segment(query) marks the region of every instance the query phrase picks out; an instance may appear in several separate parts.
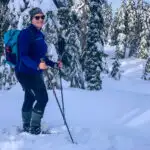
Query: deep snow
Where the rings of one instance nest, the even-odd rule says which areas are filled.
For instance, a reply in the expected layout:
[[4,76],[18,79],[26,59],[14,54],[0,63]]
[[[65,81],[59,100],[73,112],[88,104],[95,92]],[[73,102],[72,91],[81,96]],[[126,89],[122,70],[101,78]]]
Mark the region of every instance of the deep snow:
[[[78,144],[72,145],[65,127],[56,102],[54,97],[52,91],[48,91],[49,95],[49,103],[48,103],[42,125],[46,128],[49,126],[54,134],[48,135],[40,135],[36,136],[23,133],[16,136],[15,126],[21,125],[20,111],[23,100],[23,91],[18,83],[11,91],[0,91],[0,98],[1,102],[0,109],[0,150],[76,150],[150,150],[150,97],[149,82],[141,79],[143,68],[145,61],[132,58],[130,59],[126,59],[121,61],[123,73],[120,81],[116,81],[106,76],[103,76],[103,90],[92,92],[84,90],[69,88],[65,82],[63,84],[64,89],[65,107],[66,117],[74,139]],[[109,59],[109,67],[113,60]],[[60,91],[57,90],[57,94],[60,96]],[[110,54],[113,53],[106,51]]]

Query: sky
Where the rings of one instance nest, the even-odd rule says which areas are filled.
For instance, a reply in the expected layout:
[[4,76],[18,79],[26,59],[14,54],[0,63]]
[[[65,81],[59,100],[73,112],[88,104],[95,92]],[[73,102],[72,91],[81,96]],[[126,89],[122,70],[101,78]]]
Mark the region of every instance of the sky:
[[107,1],[112,2],[113,11],[114,9],[115,11],[117,7],[118,8],[120,6],[121,2],[121,0],[109,0]]
[[[118,8],[120,6],[121,2],[121,0],[109,0],[107,1],[112,2],[113,11],[114,9],[115,11],[117,7]],[[147,0],[145,1],[150,2],[150,0]]]

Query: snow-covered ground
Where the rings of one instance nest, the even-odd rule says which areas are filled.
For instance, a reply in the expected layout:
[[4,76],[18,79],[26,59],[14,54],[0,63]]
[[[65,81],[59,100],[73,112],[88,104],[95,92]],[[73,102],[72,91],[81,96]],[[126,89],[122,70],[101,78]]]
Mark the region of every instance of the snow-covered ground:
[[[0,92],[0,99],[1,103],[0,108],[0,150],[150,150],[150,88],[150,83],[141,79],[143,68],[145,61],[131,58],[121,61],[123,71],[122,77],[120,81],[116,81],[105,76],[103,80],[103,90],[96,92],[92,92],[84,90],[69,88],[64,83],[64,91],[65,107],[66,117],[74,139],[77,144],[71,144],[68,133],[65,127],[56,102],[54,97],[52,91],[48,91],[49,95],[49,100],[43,120],[43,124],[44,128],[50,127],[53,133],[50,135],[40,135],[36,136],[23,133],[16,136],[15,126],[21,125],[21,119],[20,112],[23,99],[23,92],[19,84],[18,84],[11,90],[7,92],[6,91]],[[60,91],[57,91],[58,95],[60,99]]]

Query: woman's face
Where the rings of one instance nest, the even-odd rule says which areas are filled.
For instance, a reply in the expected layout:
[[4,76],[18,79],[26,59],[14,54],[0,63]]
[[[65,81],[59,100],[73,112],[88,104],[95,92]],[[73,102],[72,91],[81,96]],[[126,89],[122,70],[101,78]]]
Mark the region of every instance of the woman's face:
[[44,24],[44,20],[45,18],[44,14],[36,14],[32,19],[32,24],[33,24],[39,29],[41,29]]

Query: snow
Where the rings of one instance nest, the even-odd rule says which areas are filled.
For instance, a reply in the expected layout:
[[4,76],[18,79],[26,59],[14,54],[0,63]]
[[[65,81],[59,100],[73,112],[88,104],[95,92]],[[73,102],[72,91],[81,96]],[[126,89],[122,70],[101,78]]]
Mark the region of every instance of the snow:
[[[53,1],[51,0],[30,0],[28,5],[28,9],[29,7],[31,8],[36,7],[40,7],[43,11],[43,12],[47,13],[46,12],[51,10],[52,11],[56,11],[57,9]],[[21,9],[26,7],[25,6],[25,5],[23,0],[12,0],[10,1],[8,6],[12,13],[13,11],[14,13],[14,9],[17,13],[21,12]]]
[[50,7],[52,11],[56,11],[57,9],[53,1],[51,0],[43,0],[42,4],[39,6],[42,8],[44,8],[43,11],[46,12],[50,10]]
[[[113,80],[105,75],[103,79],[103,89],[100,91],[91,91],[69,88],[67,83],[63,81],[65,108],[65,112],[68,124],[74,139],[77,144],[72,145],[66,128],[65,127],[52,91],[48,91],[49,96],[49,100],[42,123],[43,128],[51,127],[52,135],[39,135],[37,136],[24,133],[16,135],[15,126],[21,125],[21,106],[23,102],[23,92],[19,84],[18,84],[12,89],[8,91],[0,91],[0,98],[1,102],[0,109],[0,116],[1,120],[0,127],[0,150],[50,150],[50,149],[55,150],[150,150],[150,132],[149,128],[150,124],[150,97],[149,82],[141,79],[143,68],[144,60],[132,58],[121,60],[121,69],[124,70],[120,81]],[[109,47],[109,51],[105,47],[105,51],[109,54],[114,54],[110,50],[114,48]],[[61,98],[61,94],[59,90],[56,89],[59,99]],[[109,58],[109,68],[113,60]]]
[[9,5],[8,6],[11,11],[15,10],[14,9],[14,7],[17,12],[18,12],[23,8],[25,7],[24,4],[23,0],[14,0],[16,1],[10,0]]
[[95,43],[96,46],[98,51],[101,52],[102,52],[104,48],[103,47],[100,41],[99,41]]
[[109,56],[114,57],[115,49],[117,47],[113,46],[113,47],[109,45],[106,45],[104,48],[104,52],[109,55]]
[[48,54],[46,55],[51,56],[52,56],[52,60],[55,61],[59,60],[58,59],[58,57],[55,46],[53,45],[55,44],[50,44],[48,47]]

